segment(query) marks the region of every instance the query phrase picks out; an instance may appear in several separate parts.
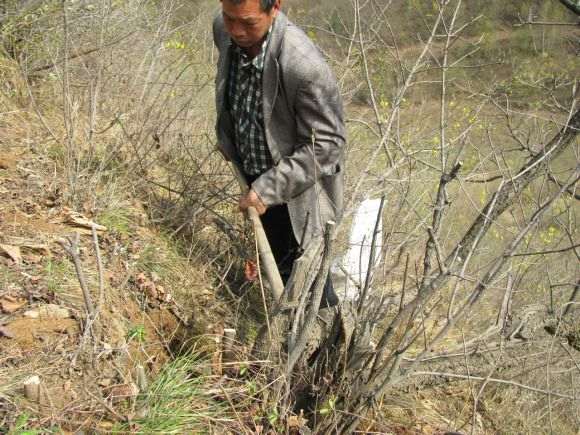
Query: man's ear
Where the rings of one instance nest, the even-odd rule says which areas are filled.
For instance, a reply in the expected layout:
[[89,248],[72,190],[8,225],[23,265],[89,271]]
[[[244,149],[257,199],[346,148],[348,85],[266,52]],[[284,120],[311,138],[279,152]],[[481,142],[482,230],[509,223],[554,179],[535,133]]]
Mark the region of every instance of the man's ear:
[[282,0],[276,0],[272,8],[273,16],[275,17],[279,12],[281,8],[281,6]]

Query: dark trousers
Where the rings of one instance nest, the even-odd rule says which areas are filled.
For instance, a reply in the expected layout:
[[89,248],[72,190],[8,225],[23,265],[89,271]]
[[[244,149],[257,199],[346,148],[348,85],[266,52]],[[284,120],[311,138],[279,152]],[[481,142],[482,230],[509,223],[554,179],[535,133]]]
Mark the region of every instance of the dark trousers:
[[[294,235],[286,203],[268,208],[261,218],[262,223],[283,282],[286,285],[291,273],[294,262],[301,254],[301,249]],[[338,298],[334,290],[329,272],[326,280],[321,301],[320,308],[330,307],[338,304]],[[246,176],[250,185],[257,177]]]
[[[297,241],[294,235],[288,211],[287,205],[283,204],[268,208],[266,212],[261,216],[261,220],[281,275],[282,281],[286,284],[290,276],[294,262],[301,254],[301,250]],[[329,272],[324,287],[320,307],[323,308],[337,305],[338,299],[332,284]]]

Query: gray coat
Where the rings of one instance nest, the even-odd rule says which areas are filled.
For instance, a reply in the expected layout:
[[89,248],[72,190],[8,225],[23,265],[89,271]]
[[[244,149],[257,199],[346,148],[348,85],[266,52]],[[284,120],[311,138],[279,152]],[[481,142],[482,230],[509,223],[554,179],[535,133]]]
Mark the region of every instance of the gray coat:
[[[275,165],[251,184],[266,206],[287,203],[296,240],[306,243],[315,235],[320,235],[327,220],[339,221],[342,213],[343,199],[343,178],[341,173],[345,135],[342,100],[335,78],[320,52],[306,35],[280,12],[274,21],[263,72],[263,112],[266,139]],[[219,147],[226,158],[241,167],[235,144],[231,116],[225,106],[229,68],[231,56],[231,40],[224,27],[221,13],[214,21],[214,41],[219,51],[219,57],[216,80],[216,103],[217,115],[216,130]]]

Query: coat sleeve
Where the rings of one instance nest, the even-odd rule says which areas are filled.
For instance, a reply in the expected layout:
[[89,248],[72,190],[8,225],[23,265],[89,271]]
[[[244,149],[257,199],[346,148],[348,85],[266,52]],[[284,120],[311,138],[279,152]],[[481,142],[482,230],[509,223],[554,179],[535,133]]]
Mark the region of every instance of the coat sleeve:
[[336,81],[325,62],[321,67],[312,70],[301,80],[301,84],[296,93],[294,108],[297,133],[297,143],[292,153],[280,159],[278,163],[263,174],[252,184],[252,188],[260,197],[266,206],[270,206],[285,203],[314,185],[321,177],[334,174],[339,170],[345,139],[345,133],[342,101]]

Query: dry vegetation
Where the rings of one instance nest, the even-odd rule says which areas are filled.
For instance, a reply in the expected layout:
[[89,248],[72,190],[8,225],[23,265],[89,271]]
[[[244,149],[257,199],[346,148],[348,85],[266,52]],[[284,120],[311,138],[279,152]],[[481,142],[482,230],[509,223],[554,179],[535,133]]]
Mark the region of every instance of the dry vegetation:
[[[9,0],[0,6],[0,432],[22,434],[78,431],[164,433],[350,433],[357,429],[363,433],[575,433],[580,423],[580,328],[576,306],[579,285],[578,212],[578,72],[580,68],[577,18],[558,2],[362,1],[325,2],[287,1],[286,10],[322,48],[337,75],[347,105],[349,136],[347,155],[348,207],[345,223],[363,198],[384,197],[381,263],[366,284],[350,330],[342,326],[324,355],[298,351],[295,370],[287,370],[285,351],[275,355],[271,337],[262,361],[251,361],[250,351],[263,323],[281,319],[274,302],[262,299],[260,287],[241,280],[244,259],[255,257],[253,238],[235,209],[236,183],[215,148],[213,129],[213,71],[215,62],[210,23],[219,5],[212,0],[166,1],[131,0],[95,1]],[[222,363],[217,344],[227,326],[238,329],[235,364]],[[23,383],[36,375],[41,382],[37,397],[24,394]],[[347,225],[340,226],[335,252],[343,251]]]

